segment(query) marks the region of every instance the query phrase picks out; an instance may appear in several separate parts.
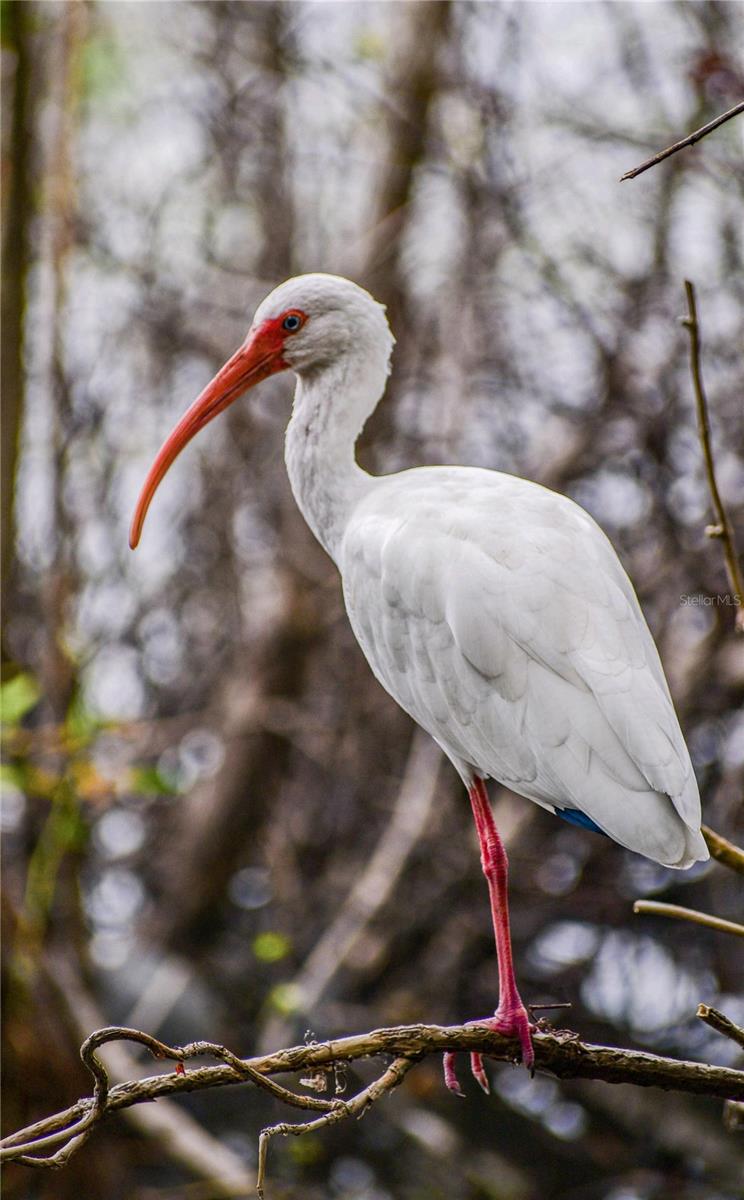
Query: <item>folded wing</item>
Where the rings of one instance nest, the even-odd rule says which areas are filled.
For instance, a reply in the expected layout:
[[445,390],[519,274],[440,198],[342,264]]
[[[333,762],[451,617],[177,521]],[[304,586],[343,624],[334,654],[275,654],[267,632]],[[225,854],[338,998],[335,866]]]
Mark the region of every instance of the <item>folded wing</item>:
[[374,495],[349,525],[344,552],[344,587],[351,622],[376,675],[403,707],[438,740],[464,775],[471,770],[494,777],[549,809],[578,809],[618,842],[669,866],[685,866],[708,855],[700,830],[700,803],[696,781],[655,646],[630,583],[608,539],[584,511],[566,499],[526,481],[475,469],[417,470],[415,490],[407,489],[404,505],[394,493]]

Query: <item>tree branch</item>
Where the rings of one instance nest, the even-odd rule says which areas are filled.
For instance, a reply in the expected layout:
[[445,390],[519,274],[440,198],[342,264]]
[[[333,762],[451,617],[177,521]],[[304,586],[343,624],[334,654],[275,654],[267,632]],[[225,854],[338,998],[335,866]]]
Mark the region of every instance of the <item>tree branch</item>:
[[399,1085],[417,1060],[402,1056],[395,1059],[391,1065],[377,1078],[348,1102],[336,1101],[332,1111],[327,1112],[324,1116],[302,1124],[281,1123],[264,1129],[260,1134],[257,1171],[256,1190],[259,1200],[264,1200],[264,1189],[268,1147],[271,1138],[277,1135],[299,1135],[318,1131],[336,1121],[353,1116],[360,1118],[371,1104]]
[[[695,1014],[710,1027],[736,1043],[740,1048],[744,1050],[744,1029],[733,1022],[721,1012],[701,1002]],[[725,1127],[734,1133],[744,1128],[744,1103],[729,1099],[724,1102],[724,1111],[723,1116]]]
[[718,1032],[734,1041],[740,1048],[744,1049],[744,1030],[719,1011],[705,1004],[700,1003],[695,1015]]
[[738,114],[744,112],[744,100],[714,119],[682,139],[662,150],[636,167],[626,172],[620,178],[620,182],[634,178],[680,150],[692,145]]
[[[682,323],[688,331],[690,338],[690,361],[698,420],[698,428],[704,459],[708,484],[715,515],[716,523],[705,530],[708,536],[720,538],[723,546],[727,572],[737,610],[734,629],[744,634],[744,584],[737,554],[733,530],[721,498],[716,479],[711,442],[708,408],[703,382],[701,365],[700,334],[694,285],[685,279],[685,289],[688,307],[688,316],[682,319]],[[739,107],[744,110],[744,103]]]
[[738,873],[744,875],[744,850],[707,826],[702,824],[701,830],[711,855],[714,859]]
[[[301,1045],[257,1058],[241,1059],[219,1044],[203,1041],[174,1048],[140,1031],[111,1026],[97,1031],[84,1041],[80,1054],[95,1083],[92,1096],[6,1137],[1,1143],[0,1159],[35,1166],[58,1167],[67,1162],[104,1118],[119,1110],[167,1096],[247,1082],[269,1091],[274,1097],[293,1106],[322,1113],[303,1125],[278,1124],[261,1132],[258,1187],[263,1188],[268,1141],[278,1134],[300,1134],[361,1113],[399,1084],[409,1069],[424,1057],[448,1051],[476,1052],[501,1061],[512,1061],[517,1051],[516,1042],[475,1023],[462,1026],[416,1025],[377,1030],[330,1041]],[[643,1052],[584,1043],[573,1032],[548,1030],[541,1021],[534,1037],[537,1068],[561,1078],[584,1078],[705,1095],[733,1101],[744,1101],[744,1071],[667,1058]],[[394,1055],[394,1060],[370,1083],[349,1099],[325,1099],[299,1094],[274,1082],[269,1076],[285,1072],[312,1071],[316,1077],[304,1085],[318,1088],[318,1077],[332,1077],[339,1066],[380,1055]],[[96,1053],[106,1043],[129,1040],[144,1045],[155,1058],[174,1060],[178,1065],[175,1072],[136,1079],[111,1087],[106,1070]],[[204,1054],[221,1059],[221,1063],[185,1071],[184,1062]]]
[[661,902],[644,900],[638,900],[634,903],[633,910],[635,914],[647,914],[663,916],[689,921],[718,931],[744,937],[744,925],[734,922],[706,913],[673,904]]

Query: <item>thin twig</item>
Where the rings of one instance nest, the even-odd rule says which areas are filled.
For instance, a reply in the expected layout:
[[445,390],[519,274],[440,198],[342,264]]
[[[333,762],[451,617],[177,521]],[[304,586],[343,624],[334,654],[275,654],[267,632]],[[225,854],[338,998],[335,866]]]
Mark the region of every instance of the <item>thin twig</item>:
[[740,113],[744,112],[744,100],[684,138],[662,150],[636,167],[626,172],[621,177],[619,181],[623,181],[634,178],[680,150],[694,144],[721,125]]
[[719,931],[744,937],[744,925],[723,919],[716,916],[673,904],[643,900],[639,900],[634,903],[633,912],[639,914],[649,914],[681,919],[705,926]]
[[731,842],[707,826],[702,824],[701,831],[711,855],[714,859],[738,873],[744,875],[744,849]]
[[744,1028],[737,1025],[721,1012],[701,1002],[696,1012],[696,1016],[718,1032],[736,1042],[744,1050]]
[[353,1116],[360,1117],[376,1101],[399,1085],[406,1074],[415,1063],[415,1059],[399,1056],[381,1075],[348,1102],[338,1102],[335,1110],[315,1120],[298,1124],[281,1123],[262,1129],[259,1139],[256,1191],[259,1200],[264,1200],[264,1188],[268,1149],[270,1140],[277,1135],[301,1135],[318,1131],[339,1120]]
[[696,405],[699,435],[702,447],[708,484],[714,511],[716,523],[705,530],[708,536],[720,538],[723,546],[728,577],[734,603],[737,607],[735,629],[739,632],[744,632],[744,583],[738,558],[733,530],[721,498],[716,479],[712,449],[708,406],[702,377],[701,360],[701,342],[694,285],[688,280],[684,280],[689,315],[681,320],[690,335],[690,361]]

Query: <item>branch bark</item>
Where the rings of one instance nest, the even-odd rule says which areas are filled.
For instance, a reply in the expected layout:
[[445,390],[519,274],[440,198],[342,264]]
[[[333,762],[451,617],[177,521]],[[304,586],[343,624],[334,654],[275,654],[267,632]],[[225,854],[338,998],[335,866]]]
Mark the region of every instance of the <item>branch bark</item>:
[[744,1051],[744,1029],[737,1025],[726,1016],[716,1009],[702,1003],[700,1003],[695,1015],[718,1032],[734,1041]]
[[739,874],[744,875],[744,850],[704,824],[701,830],[711,855],[714,859]]
[[[0,1159],[33,1166],[60,1167],[82,1146],[99,1122],[116,1111],[172,1095],[250,1081],[295,1106],[323,1114],[301,1126],[283,1124],[263,1131],[261,1144],[259,1186],[263,1186],[267,1143],[276,1134],[308,1132],[347,1117],[356,1116],[395,1087],[418,1060],[447,1051],[477,1052],[495,1060],[512,1061],[517,1051],[516,1042],[473,1023],[461,1026],[417,1025],[382,1029],[329,1041],[301,1045],[259,1057],[240,1059],[224,1047],[205,1041],[174,1048],[138,1030],[111,1026],[94,1032],[83,1044],[80,1054],[94,1081],[93,1095],[2,1140]],[[573,1032],[547,1030],[541,1022],[534,1038],[537,1068],[561,1078],[584,1078],[692,1093],[736,1101],[744,1101],[744,1071],[666,1058],[644,1052],[584,1043]],[[270,1075],[303,1070],[331,1076],[337,1066],[381,1055],[395,1056],[373,1081],[349,1099],[322,1099],[296,1093],[271,1082]],[[157,1058],[174,1060],[178,1065],[174,1072],[132,1080],[110,1087],[107,1071],[96,1054],[103,1045],[124,1041],[140,1042]],[[220,1058],[221,1063],[185,1071],[184,1062],[202,1054]]]
[[620,178],[620,182],[634,178],[680,150],[694,144],[732,118],[744,112],[744,100],[727,111],[685,137],[657,153],[636,167],[626,172]]
[[706,913],[673,904],[661,902],[644,900],[639,900],[634,903],[633,910],[635,914],[646,914],[664,916],[689,921],[722,932],[733,934],[737,936],[744,936],[744,925],[734,922]]

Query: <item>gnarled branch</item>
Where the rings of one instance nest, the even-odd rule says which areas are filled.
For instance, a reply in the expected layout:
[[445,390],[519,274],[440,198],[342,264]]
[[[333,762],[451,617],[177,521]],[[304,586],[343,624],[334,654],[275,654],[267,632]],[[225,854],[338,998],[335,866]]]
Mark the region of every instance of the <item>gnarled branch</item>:
[[[399,1084],[410,1068],[423,1057],[448,1051],[476,1052],[499,1061],[512,1061],[518,1052],[516,1042],[475,1023],[461,1026],[414,1025],[377,1030],[323,1042],[300,1045],[260,1057],[241,1059],[222,1046],[205,1040],[174,1048],[139,1030],[111,1026],[94,1032],[83,1044],[80,1054],[94,1081],[93,1094],[66,1109],[6,1137],[1,1143],[0,1159],[33,1166],[60,1167],[83,1145],[98,1123],[116,1111],[165,1096],[246,1082],[265,1089],[282,1102],[321,1114],[300,1126],[285,1123],[266,1129],[261,1136],[258,1187],[263,1188],[268,1142],[273,1135],[312,1131],[347,1117],[356,1116]],[[706,1095],[732,1101],[744,1101],[744,1071],[663,1057],[639,1051],[584,1043],[573,1032],[547,1029],[541,1021],[534,1036],[537,1069],[562,1078],[585,1078]],[[319,1076],[332,1077],[341,1065],[378,1056],[394,1056],[373,1082],[348,1099],[311,1097],[281,1086],[269,1077],[277,1074],[300,1071],[316,1074],[309,1086],[316,1089]],[[142,1044],[157,1058],[174,1060],[178,1065],[173,1072],[133,1080],[111,1087],[105,1067],[95,1053],[106,1043],[125,1040]],[[184,1062],[205,1054],[222,1060],[217,1064],[185,1071]]]

